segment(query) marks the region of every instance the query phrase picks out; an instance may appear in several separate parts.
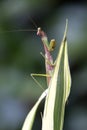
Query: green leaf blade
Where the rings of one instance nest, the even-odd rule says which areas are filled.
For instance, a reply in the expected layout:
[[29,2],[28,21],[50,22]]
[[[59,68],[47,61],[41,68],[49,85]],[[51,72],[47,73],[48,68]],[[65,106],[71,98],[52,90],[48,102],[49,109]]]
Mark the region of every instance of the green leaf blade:
[[65,31],[64,35],[63,40],[60,47],[58,56],[57,57],[56,64],[53,75],[51,81],[49,85],[48,96],[47,94],[45,105],[44,114],[42,122],[42,130],[62,130],[63,126],[64,116],[65,107],[66,101],[68,97],[70,92],[71,80],[69,66],[68,61],[67,46],[66,35],[67,25]]
[[27,116],[25,120],[23,125],[22,130],[32,130],[32,128],[34,120],[36,113],[38,107],[42,100],[44,99],[48,92],[48,89],[46,89],[42,94],[36,103]]

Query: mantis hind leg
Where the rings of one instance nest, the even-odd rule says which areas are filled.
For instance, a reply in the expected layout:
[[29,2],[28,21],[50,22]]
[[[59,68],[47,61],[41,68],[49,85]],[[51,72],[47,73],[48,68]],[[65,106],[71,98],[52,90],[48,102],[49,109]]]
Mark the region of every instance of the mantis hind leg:
[[37,76],[42,77],[50,77],[50,75],[44,74],[37,74],[31,73],[31,76],[32,78],[39,87],[44,90],[44,88],[42,86],[34,76],[36,76],[39,77]]

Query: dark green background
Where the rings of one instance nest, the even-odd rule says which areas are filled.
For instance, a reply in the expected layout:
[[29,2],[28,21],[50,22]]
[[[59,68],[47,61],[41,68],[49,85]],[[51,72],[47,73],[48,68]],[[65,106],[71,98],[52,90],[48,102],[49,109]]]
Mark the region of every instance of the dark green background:
[[[67,39],[68,37],[68,46],[70,66],[72,78],[72,83],[71,94],[67,102],[66,107],[64,127],[64,130],[87,130],[87,6],[86,2],[76,1],[68,1],[58,0],[60,1],[52,0],[0,0],[0,130],[21,130],[22,125],[27,114],[30,110],[42,92],[43,90],[36,85],[30,76],[30,73],[45,73],[44,60],[40,54],[41,50],[44,54],[42,43],[40,39],[36,34],[36,32],[5,32],[7,31],[19,29],[37,29],[33,23],[32,20],[36,23],[37,27],[41,27],[47,33],[49,40],[55,38],[57,42],[56,50],[53,52],[54,60],[56,57],[60,43],[62,39],[65,27],[66,17],[69,21]],[[40,126],[41,120],[40,112],[42,111],[43,106],[41,106],[38,111],[36,122],[34,128],[40,130]],[[44,88],[47,88],[46,84],[43,83],[44,78],[38,78]]]

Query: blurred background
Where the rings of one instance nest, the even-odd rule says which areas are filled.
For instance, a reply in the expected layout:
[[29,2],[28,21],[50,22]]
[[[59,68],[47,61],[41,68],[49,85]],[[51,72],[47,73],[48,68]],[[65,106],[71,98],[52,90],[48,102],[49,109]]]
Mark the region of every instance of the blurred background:
[[[55,60],[59,47],[60,43],[62,39],[65,27],[66,18],[68,18],[69,23],[68,28],[68,45],[69,59],[72,78],[72,84],[71,93],[66,105],[65,118],[64,126],[64,130],[87,130],[87,3],[83,0],[84,1],[74,0],[73,2],[70,0],[29,0],[0,0],[0,130],[21,130],[25,117],[39,97],[43,90],[37,86],[30,76],[31,73],[45,73],[44,60],[40,54],[41,50],[44,54],[42,43],[40,39],[36,34],[37,33],[32,31],[30,32],[6,32],[9,31],[21,29],[30,30],[34,29],[35,30],[40,27],[47,33],[49,40],[55,38],[57,42],[57,46],[53,54]],[[36,119],[33,130],[37,129],[40,130],[41,118],[40,112],[43,110],[43,104],[38,110]],[[38,81],[40,80],[43,87],[47,89],[47,85],[44,84],[45,80],[43,77],[41,79],[39,76]]]

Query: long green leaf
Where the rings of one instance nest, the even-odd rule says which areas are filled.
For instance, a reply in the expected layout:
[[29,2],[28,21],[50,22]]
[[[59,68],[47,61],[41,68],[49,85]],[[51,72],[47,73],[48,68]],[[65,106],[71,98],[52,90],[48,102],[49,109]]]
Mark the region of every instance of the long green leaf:
[[50,83],[49,86],[48,94],[47,95],[45,105],[43,118],[42,123],[42,130],[62,130],[63,126],[64,116],[65,104],[70,92],[71,80],[70,72],[69,67],[68,61],[67,46],[66,34],[67,30],[67,24],[66,22],[66,27],[63,39],[60,47],[58,56],[57,57],[56,64],[52,78]]
[[23,125],[22,130],[31,130],[33,125],[34,120],[36,112],[38,107],[41,102],[45,97],[47,95],[48,89],[46,89],[42,94],[36,103],[27,116]]

